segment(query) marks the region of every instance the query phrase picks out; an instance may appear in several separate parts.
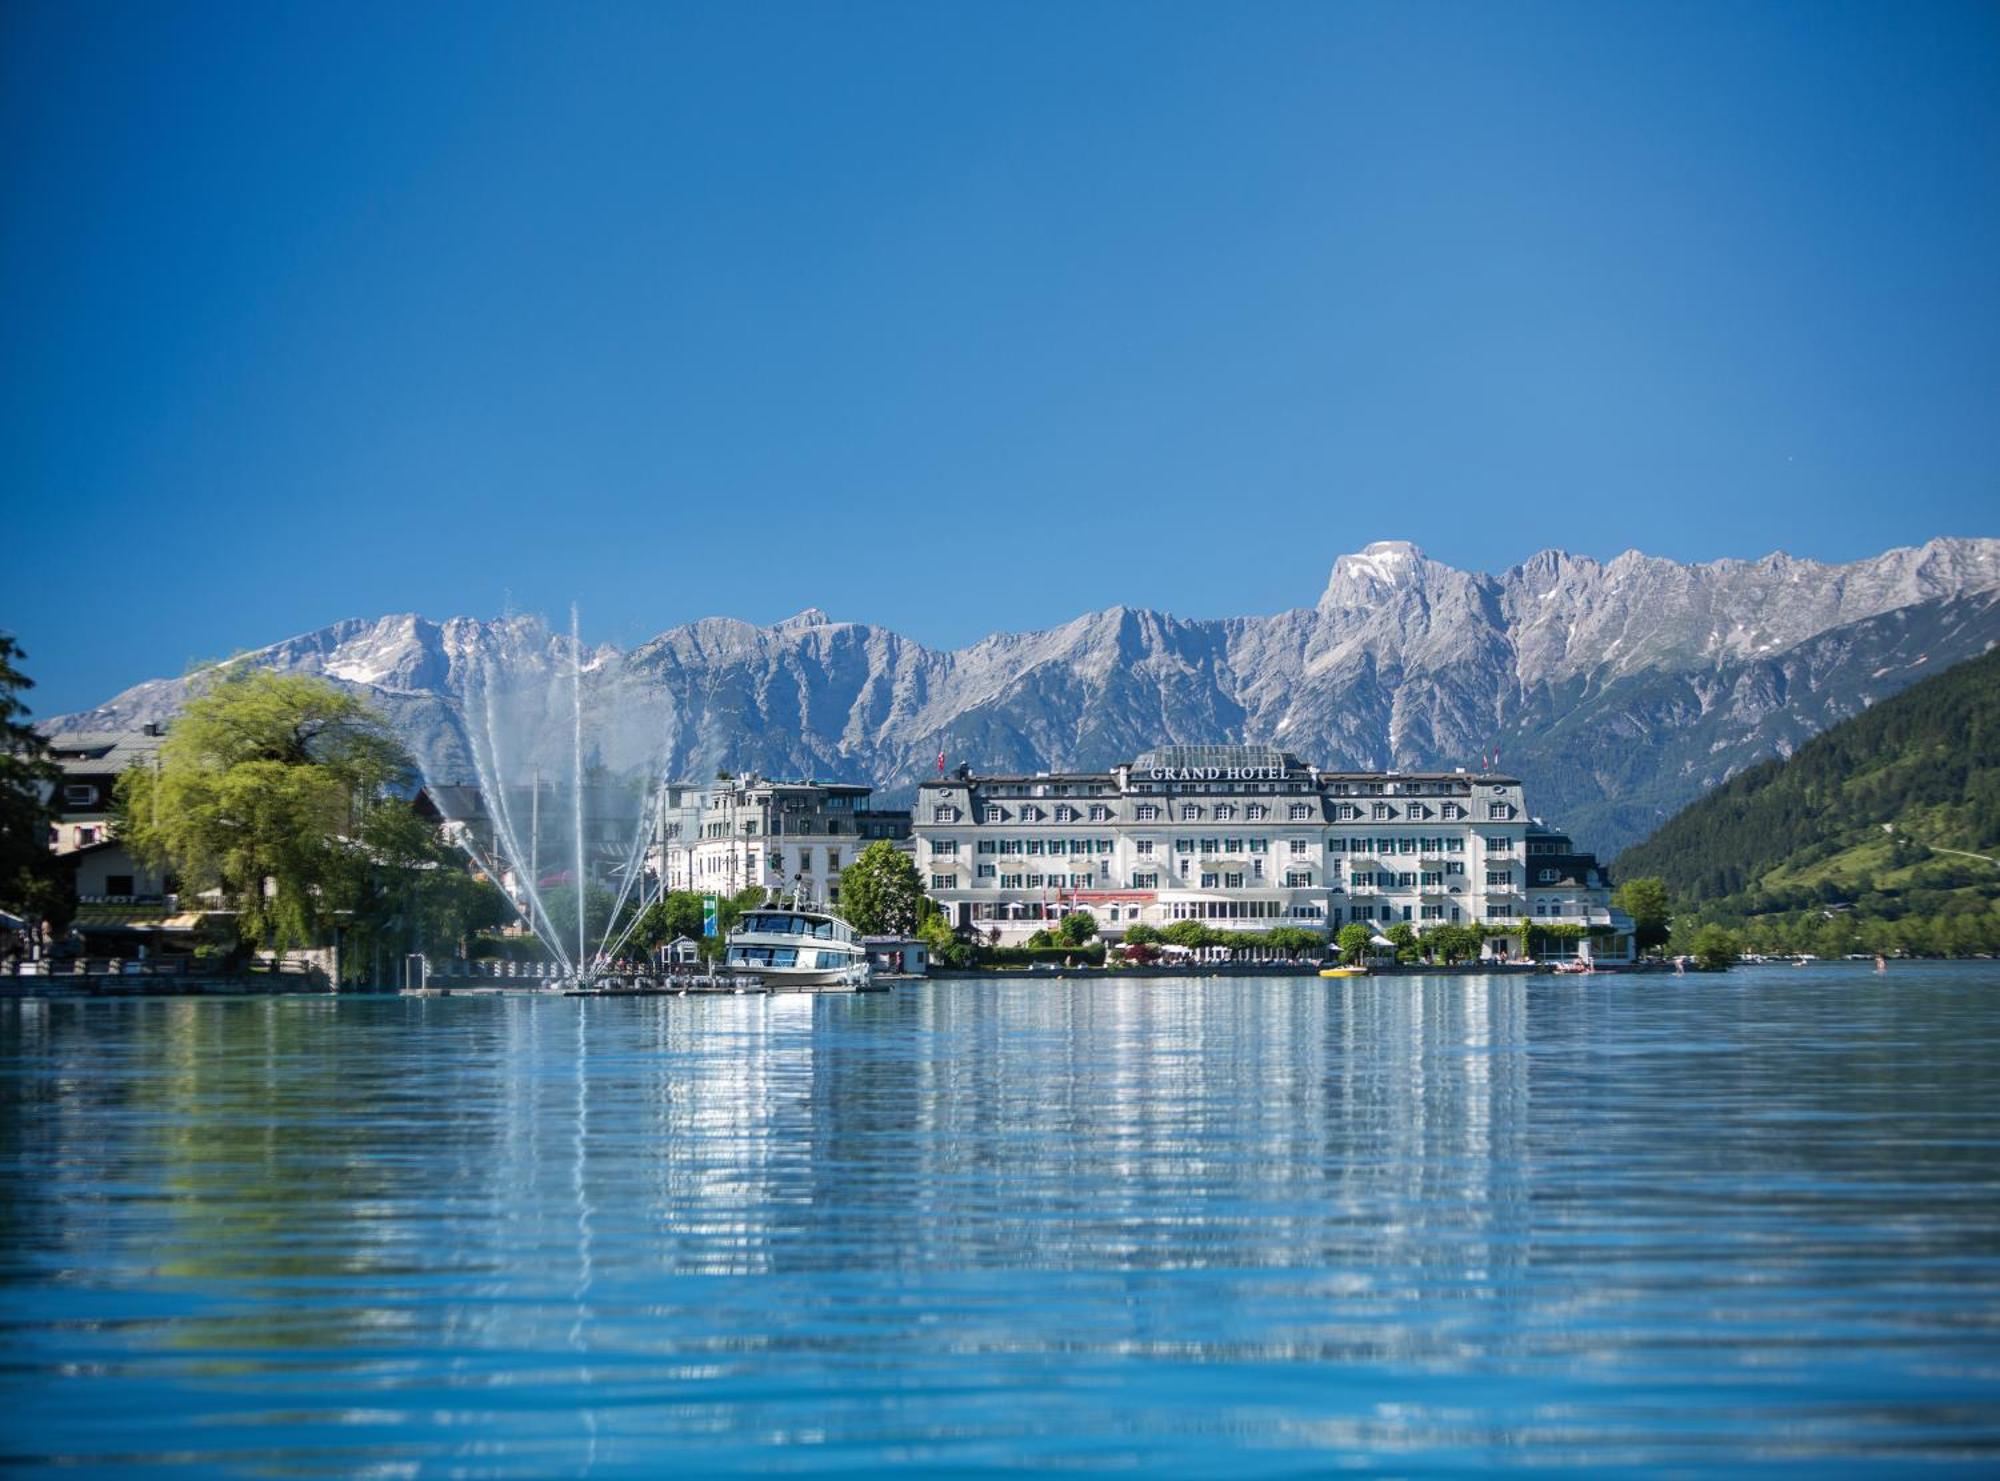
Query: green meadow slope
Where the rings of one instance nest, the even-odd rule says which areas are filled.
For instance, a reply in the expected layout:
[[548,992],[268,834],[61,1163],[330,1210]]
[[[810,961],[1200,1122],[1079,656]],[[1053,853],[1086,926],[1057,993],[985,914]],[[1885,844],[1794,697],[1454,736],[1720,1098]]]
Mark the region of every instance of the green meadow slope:
[[1751,948],[1835,953],[1878,949],[1949,955],[2000,952],[2000,649],[1994,649],[1910,688],[1807,742],[1789,758],[1752,767],[1684,809],[1614,863],[1618,879],[1659,876],[1674,896],[1683,927],[1698,918],[1740,928]]

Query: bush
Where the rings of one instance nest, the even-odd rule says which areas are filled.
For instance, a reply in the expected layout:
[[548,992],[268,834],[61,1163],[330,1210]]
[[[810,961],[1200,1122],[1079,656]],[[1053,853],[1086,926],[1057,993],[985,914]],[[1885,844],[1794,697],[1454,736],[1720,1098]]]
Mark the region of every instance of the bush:
[[1711,924],[1702,927],[1695,935],[1692,945],[1696,964],[1702,971],[1725,971],[1740,959],[1741,947],[1737,937],[1725,928]]
[[1081,966],[1103,966],[1105,958],[1105,947],[1100,943],[1079,947],[1053,945],[1010,947],[988,947],[977,949],[976,960],[978,965],[995,967],[1028,966],[1043,962],[1061,965],[1071,962]]
[[1095,918],[1090,912],[1078,910],[1063,914],[1056,931],[1055,939],[1062,944],[1080,947],[1098,934],[1098,926]]

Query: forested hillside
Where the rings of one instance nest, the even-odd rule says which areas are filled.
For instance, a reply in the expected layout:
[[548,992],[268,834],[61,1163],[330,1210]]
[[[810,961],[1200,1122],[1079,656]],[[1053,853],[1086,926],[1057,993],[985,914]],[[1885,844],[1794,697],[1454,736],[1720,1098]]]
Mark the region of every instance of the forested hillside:
[[1836,952],[1884,948],[1951,955],[2000,948],[2000,648],[1925,681],[1812,739],[1788,759],[1753,767],[1689,806],[1614,864],[1619,878],[1656,876],[1664,880],[1683,914],[1742,927],[1751,947]]

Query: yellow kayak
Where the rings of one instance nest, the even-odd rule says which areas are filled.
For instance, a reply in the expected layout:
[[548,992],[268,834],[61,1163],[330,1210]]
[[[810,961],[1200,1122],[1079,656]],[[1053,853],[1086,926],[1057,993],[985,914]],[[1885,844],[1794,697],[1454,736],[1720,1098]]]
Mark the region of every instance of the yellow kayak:
[[1368,969],[1364,967],[1344,967],[1338,967],[1321,969],[1318,975],[1323,978],[1361,977],[1368,975]]

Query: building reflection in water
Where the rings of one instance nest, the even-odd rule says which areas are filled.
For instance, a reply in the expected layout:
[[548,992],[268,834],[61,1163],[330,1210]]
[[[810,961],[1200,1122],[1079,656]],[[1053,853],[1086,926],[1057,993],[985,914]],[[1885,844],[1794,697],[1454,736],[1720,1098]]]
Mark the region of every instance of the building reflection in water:
[[[889,995],[608,1001],[549,998],[0,1004],[0,1276],[16,1309],[7,1395],[35,1420],[37,1454],[133,1454],[184,1449],[309,1410],[355,1464],[420,1442],[447,1459],[497,1449],[522,1470],[631,1462],[662,1436],[1005,1434],[1023,1393],[1055,1407],[1033,1423],[1134,1446],[1187,1425],[1271,1427],[1301,1444],[1427,1444],[1466,1425],[1466,1383],[1514,1373],[1478,1424],[1542,1417],[1588,1454],[1548,1393],[1584,1413],[1603,1371],[1656,1371],[1663,1413],[1729,1351],[1744,1371],[1794,1375],[1815,1353],[1768,1304],[1824,1278],[1818,1301],[1849,1300],[1852,1241],[1883,1230],[1847,1187],[1899,1186],[1895,1235],[1907,1257],[1986,1293],[1978,1208],[1951,1179],[1988,1177],[1992,1156],[1966,1149],[1915,1174],[1893,1144],[1865,1134],[1871,1108],[1910,1135],[1975,1114],[1990,1032],[1959,1001],[1906,985],[1871,1009],[1785,981],[1785,1001],[1493,979],[1163,979],[934,984]],[[1738,1322],[1735,1348],[1689,1346],[1688,1310]],[[1925,1319],[1921,1300],[1850,1313],[1845,1332]],[[1616,1436],[1650,1410],[1630,1397],[1591,1434]],[[1772,1420],[1752,1405],[1715,1424]]]

